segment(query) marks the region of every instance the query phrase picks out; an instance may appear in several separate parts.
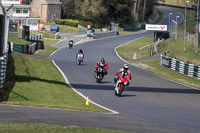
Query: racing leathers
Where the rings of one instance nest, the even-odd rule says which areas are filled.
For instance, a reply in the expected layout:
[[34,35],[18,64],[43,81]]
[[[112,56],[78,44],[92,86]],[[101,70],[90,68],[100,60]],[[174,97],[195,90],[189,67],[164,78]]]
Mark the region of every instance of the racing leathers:
[[115,81],[114,87],[116,84],[117,80],[119,80],[119,77],[121,73],[124,73],[126,77],[127,75],[128,77],[127,87],[128,85],[129,87],[129,83],[132,78],[130,71],[131,70],[126,70],[123,68],[122,68],[116,73],[116,77],[114,79],[114,83]]
[[99,67],[102,66],[104,69],[104,75],[107,75],[109,73],[107,71],[109,67],[108,66],[107,62],[102,63],[101,61],[98,61],[96,65],[95,64],[95,69],[94,74],[95,72],[94,77],[95,79],[97,75],[96,75]]

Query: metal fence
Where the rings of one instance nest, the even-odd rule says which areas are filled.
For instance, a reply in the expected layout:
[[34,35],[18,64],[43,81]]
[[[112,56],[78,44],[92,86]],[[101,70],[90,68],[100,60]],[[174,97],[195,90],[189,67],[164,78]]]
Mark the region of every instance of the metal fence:
[[192,77],[196,78],[200,80],[200,66],[188,63],[183,62],[178,60],[174,58],[169,57],[161,55],[160,60],[161,65],[165,66],[173,70],[182,74],[184,74],[190,77]]

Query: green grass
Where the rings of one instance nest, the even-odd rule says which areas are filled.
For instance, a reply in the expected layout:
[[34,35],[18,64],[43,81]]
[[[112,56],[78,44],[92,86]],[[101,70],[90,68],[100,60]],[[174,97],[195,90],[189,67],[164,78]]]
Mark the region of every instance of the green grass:
[[155,22],[154,24],[159,24],[157,23],[161,22],[164,17],[164,15],[161,11],[157,10],[158,14],[158,18]]
[[117,47],[117,51],[121,57],[127,60],[132,60],[134,55],[135,54],[137,58],[142,58],[151,56],[150,55],[150,50],[152,42],[152,40],[153,36],[148,36],[150,37],[145,37],[131,42],[118,48]]
[[68,87],[63,78],[59,72],[54,66],[50,60],[48,60],[37,58],[19,55],[13,55],[8,58],[11,60],[9,64],[9,73],[13,75],[10,79],[10,85],[12,85],[8,91],[8,93],[4,93],[4,97],[5,101],[2,103],[8,104],[21,105],[25,105],[40,106],[47,107],[62,108],[67,109],[84,110],[98,112],[105,112],[107,111],[92,104],[88,106],[85,105],[85,100],[77,94],[70,88]]
[[23,40],[23,39],[9,38],[8,37],[8,42],[12,42],[18,44],[24,44],[24,45],[28,44],[28,45],[32,44],[32,42]]
[[[180,74],[177,72],[171,70],[171,69],[164,67],[159,64],[160,59],[144,61],[133,61],[133,54],[134,52],[141,53],[145,53],[146,51],[146,55],[144,54],[140,54],[143,55],[141,58],[148,56],[149,56],[149,52],[151,47],[148,46],[147,47],[148,42],[150,43],[153,37],[151,36],[147,37],[145,37],[137,40],[130,43],[117,48],[117,51],[121,57],[131,63],[132,63],[137,66],[142,67],[156,74],[175,81],[191,86],[198,88],[200,88],[200,82],[196,78],[192,78],[185,75]],[[183,47],[183,38],[180,38],[176,41],[178,42],[172,42],[174,41],[167,40],[159,44],[159,52],[165,51],[166,50],[170,50],[170,52],[168,56],[175,57],[178,59],[179,59],[186,62],[189,61],[190,63],[199,64],[200,62],[200,53],[199,53],[196,55],[193,48],[191,46],[187,45],[186,44],[187,53],[184,53]],[[145,49],[137,49],[140,48],[143,46],[147,46]]]
[[[117,51],[121,57],[128,61],[133,63],[133,64],[148,70],[156,74],[175,81],[191,86],[198,88],[200,88],[200,84],[199,80],[183,75],[171,70],[171,69],[164,67],[159,64],[159,59],[153,60],[143,61],[139,61],[137,62],[132,60],[133,58],[133,54],[137,51],[137,55],[141,55],[142,56],[137,56],[138,58],[142,58],[150,56],[150,52],[151,46],[146,45],[151,44],[152,44],[152,41],[153,37],[149,36],[151,37],[145,37],[141,39],[139,39],[128,44],[122,46],[117,49]],[[186,53],[184,53],[184,44],[183,37],[179,37],[176,42],[169,39],[163,42],[161,42],[158,46],[158,51],[161,52],[168,50],[170,50],[170,52],[167,56],[175,57],[180,60],[186,62],[192,63],[198,65],[200,65],[200,53],[196,54],[195,53],[194,46],[190,45],[187,44],[187,39],[186,42]],[[187,31],[193,27],[196,23],[195,19],[195,15],[196,15],[195,11],[189,10],[187,10]],[[184,23],[182,22],[178,27],[179,32],[183,32],[183,27]],[[184,13],[184,9],[170,8],[171,9],[180,11]],[[142,49],[138,49],[144,46],[148,47]],[[142,54],[140,53],[145,53],[146,51],[146,54]],[[169,8],[167,7],[162,7],[165,8]]]
[[[176,42],[174,41],[170,41],[169,39],[165,41],[160,43],[158,48],[159,52],[165,51],[166,50],[170,50],[170,53],[167,55],[171,57],[176,57],[178,59],[182,61],[186,62],[190,61],[188,62],[198,65],[200,65],[200,53],[195,54],[195,51],[192,45],[187,44],[187,39],[186,42],[186,53],[184,53],[184,41],[183,37],[179,37],[177,41]],[[199,50],[200,52],[200,49]]]
[[[187,18],[186,25],[186,31],[188,31],[195,26],[196,22],[196,11],[192,10],[187,10],[186,15],[186,20]],[[158,7],[170,9],[182,12],[185,16],[185,10],[183,9],[168,7],[164,6],[160,6]],[[184,20],[183,20],[178,27],[178,32],[183,32],[184,30]]]
[[[183,75],[168,68],[164,67],[159,64],[160,60],[158,59],[154,60],[142,61],[133,61],[133,54],[137,51],[138,55],[143,55],[137,57],[140,58],[147,57],[151,54],[149,54],[151,47],[146,45],[149,44],[147,43],[152,44],[151,40],[152,42],[153,37],[145,37],[141,39],[139,39],[128,44],[122,46],[117,49],[117,51],[121,57],[128,61],[133,63],[133,64],[148,70],[156,74],[175,81],[191,86],[198,88],[200,88],[200,82],[196,78],[192,78],[185,75]],[[184,42],[183,37],[179,37],[176,42],[169,39],[162,42],[158,45],[158,51],[161,52],[168,50],[170,50],[170,53],[166,56],[174,57],[182,61],[192,63],[198,65],[200,65],[200,53],[195,54],[194,45],[193,47],[190,43],[188,44],[186,38],[186,53],[184,53]],[[195,17],[195,11],[189,10],[187,10],[187,31],[196,24]],[[183,26],[183,22],[178,26],[179,32],[183,32]],[[184,13],[184,9],[169,8],[180,11]],[[145,49],[137,49],[142,47],[144,47],[142,46],[147,46]],[[146,51],[146,54],[139,54],[140,53],[145,53]],[[163,7],[166,8],[168,7]]]
[[79,28],[65,25],[54,24],[48,23],[41,23],[45,25],[52,26],[50,25],[59,26],[60,27],[59,32],[79,32]]
[[38,51],[34,54],[46,56],[50,56],[51,54],[52,53],[58,49],[58,48],[50,46],[57,43],[58,42],[60,41],[58,40],[53,40],[47,39],[43,39],[44,43],[44,48],[46,49],[42,50],[41,49],[37,50]]
[[102,133],[128,133],[124,131],[114,130],[105,129],[95,128],[83,128],[71,126],[71,127],[55,125],[41,124],[15,124],[1,123],[0,126],[0,132],[5,133],[95,133],[93,132]]
[[138,62],[136,63],[141,63],[146,65],[150,67],[145,68],[148,70],[156,74],[166,78],[169,79],[176,81],[180,83],[188,85],[193,87],[198,88],[200,89],[200,81],[198,79],[190,77],[187,76],[174,71],[166,67],[160,65],[160,59],[153,59],[155,60],[151,60]]

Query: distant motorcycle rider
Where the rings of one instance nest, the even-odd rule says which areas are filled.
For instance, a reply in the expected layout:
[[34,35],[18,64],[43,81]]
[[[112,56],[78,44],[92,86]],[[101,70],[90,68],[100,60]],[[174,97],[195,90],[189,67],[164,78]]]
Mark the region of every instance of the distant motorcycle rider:
[[82,60],[83,63],[84,55],[84,54],[82,49],[78,49],[80,50],[76,53],[76,60],[77,62],[78,55],[81,54],[82,54],[83,57]]
[[108,65],[104,58],[101,58],[101,60],[97,62],[96,66],[95,64],[95,69],[94,73],[95,73],[94,77],[96,78],[98,69],[101,65],[104,69],[104,75],[107,75],[108,74],[107,69],[108,71]]
[[121,73],[125,74],[125,76],[128,76],[128,81],[127,86],[128,86],[130,81],[132,78],[130,71],[129,69],[128,71],[129,67],[127,64],[124,64],[123,68],[119,68],[121,69],[116,73],[116,77],[114,78],[115,86],[118,79],[119,81],[119,77]]
[[74,42],[72,38],[69,42],[69,48],[71,44],[71,47],[73,47],[73,44]]

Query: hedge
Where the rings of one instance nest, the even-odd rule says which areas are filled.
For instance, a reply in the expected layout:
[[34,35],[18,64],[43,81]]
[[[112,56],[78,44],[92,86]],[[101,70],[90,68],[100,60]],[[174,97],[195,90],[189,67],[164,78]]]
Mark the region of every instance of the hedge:
[[79,24],[85,27],[87,27],[87,25],[91,25],[91,27],[95,28],[99,28],[102,26],[99,24],[94,24],[93,22],[89,21],[83,21],[81,20],[77,21],[79,20],[65,19],[58,19],[54,22],[57,24],[66,25],[75,27]]
[[70,19],[58,19],[54,22],[57,24],[66,25],[76,27],[79,23],[79,21]]

